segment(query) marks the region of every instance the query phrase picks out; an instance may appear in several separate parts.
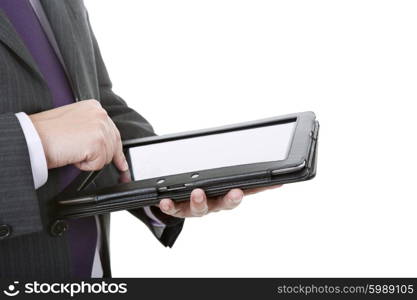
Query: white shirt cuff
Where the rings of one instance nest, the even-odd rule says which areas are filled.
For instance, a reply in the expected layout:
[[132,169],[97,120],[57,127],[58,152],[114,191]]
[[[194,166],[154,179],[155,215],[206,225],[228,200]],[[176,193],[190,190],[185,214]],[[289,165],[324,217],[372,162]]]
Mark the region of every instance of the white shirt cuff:
[[39,136],[37,131],[29,117],[24,112],[20,112],[15,114],[21,126],[23,133],[25,137],[28,149],[33,178],[35,189],[37,189],[46,183],[48,178],[48,171],[46,159],[43,147]]

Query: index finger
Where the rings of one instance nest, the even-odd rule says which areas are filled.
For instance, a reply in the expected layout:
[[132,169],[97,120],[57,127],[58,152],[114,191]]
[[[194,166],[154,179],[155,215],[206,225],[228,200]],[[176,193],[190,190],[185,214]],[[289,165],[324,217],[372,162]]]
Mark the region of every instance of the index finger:
[[122,172],[125,172],[129,170],[128,164],[125,156],[123,150],[123,145],[122,145],[120,133],[116,126],[111,119],[110,122],[112,125],[114,131],[115,145],[113,160],[114,165]]

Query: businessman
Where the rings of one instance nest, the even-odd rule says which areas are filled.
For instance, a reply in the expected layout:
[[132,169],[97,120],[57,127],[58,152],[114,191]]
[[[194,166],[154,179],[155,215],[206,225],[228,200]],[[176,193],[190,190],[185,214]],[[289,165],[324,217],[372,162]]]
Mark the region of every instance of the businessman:
[[[82,0],[0,0],[0,277],[23,278],[51,278],[56,279],[71,278],[110,277],[109,242],[110,215],[103,215],[51,224],[54,197],[83,171],[99,170],[112,163],[122,174],[126,174],[128,168],[120,140],[154,135],[153,129],[145,119],[127,106],[123,100],[112,92],[112,86],[104,64]],[[171,199],[162,199],[158,206],[129,211],[144,223],[164,246],[172,246],[182,229],[184,218],[204,215],[210,212],[234,208],[241,202],[244,192],[238,189],[231,190],[226,196],[208,200],[203,190],[197,189],[192,192],[190,201],[176,204]],[[107,167],[102,178],[113,178]],[[95,186],[104,186],[106,180],[94,182]],[[254,193],[260,190],[253,190],[246,193]]]

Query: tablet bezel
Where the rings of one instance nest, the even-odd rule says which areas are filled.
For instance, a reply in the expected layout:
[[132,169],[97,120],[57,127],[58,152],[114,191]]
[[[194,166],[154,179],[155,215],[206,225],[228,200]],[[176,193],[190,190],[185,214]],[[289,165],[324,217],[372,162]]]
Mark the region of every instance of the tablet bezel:
[[[202,170],[195,170],[190,172],[146,179],[136,181],[146,183],[147,186],[154,186],[161,192],[185,188],[195,185],[200,182],[209,181],[215,178],[232,178],[246,174],[254,174],[265,173],[272,176],[300,170],[304,168],[306,164],[310,150],[311,142],[311,136],[314,130],[316,116],[313,112],[302,112],[288,115],[235,124],[207,129],[186,132],[159,136],[154,136],[124,141],[123,145],[126,153],[128,153],[128,149],[132,147],[177,140],[227,132],[239,130],[250,129],[265,126],[295,122],[295,127],[287,158],[283,160],[246,164]],[[129,167],[132,168],[129,156],[127,154]],[[198,177],[194,178],[191,176],[197,173]]]

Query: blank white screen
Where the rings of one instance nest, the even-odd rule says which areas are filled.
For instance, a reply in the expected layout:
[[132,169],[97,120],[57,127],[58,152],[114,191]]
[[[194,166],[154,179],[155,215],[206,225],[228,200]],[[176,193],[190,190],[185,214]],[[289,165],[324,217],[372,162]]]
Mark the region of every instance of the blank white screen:
[[287,157],[289,150],[296,122],[290,123],[280,124],[216,134],[140,146],[130,148],[129,151],[132,168],[132,175],[134,180],[138,180],[166,176],[183,173],[216,168],[262,162],[283,160]]

